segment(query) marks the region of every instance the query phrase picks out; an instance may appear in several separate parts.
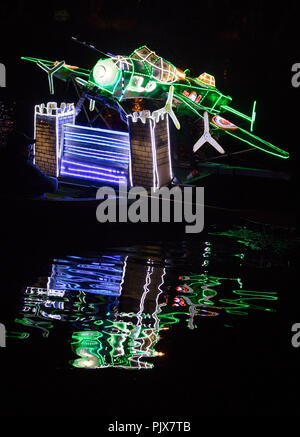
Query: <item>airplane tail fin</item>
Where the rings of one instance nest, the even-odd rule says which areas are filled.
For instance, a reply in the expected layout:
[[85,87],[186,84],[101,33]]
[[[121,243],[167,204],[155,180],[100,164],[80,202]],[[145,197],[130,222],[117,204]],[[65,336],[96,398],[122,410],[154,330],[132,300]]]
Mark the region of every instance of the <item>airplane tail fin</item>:
[[250,130],[252,133],[254,124],[256,117],[256,111],[255,113],[256,105],[256,101],[254,101],[253,104],[252,108],[252,112],[251,116],[246,115],[237,110],[226,105],[222,105],[221,108],[226,111],[230,112],[237,116],[246,120],[250,123]]
[[254,124],[256,117],[256,111],[255,113],[256,105],[256,101],[254,101],[252,111],[252,115],[250,125],[250,130],[252,133]]

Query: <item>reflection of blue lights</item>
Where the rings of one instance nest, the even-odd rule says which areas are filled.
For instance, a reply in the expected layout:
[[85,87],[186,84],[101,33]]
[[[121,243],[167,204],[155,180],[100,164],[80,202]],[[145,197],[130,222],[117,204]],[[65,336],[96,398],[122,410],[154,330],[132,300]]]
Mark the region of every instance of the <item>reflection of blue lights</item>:
[[64,133],[62,150],[60,164],[60,175],[97,182],[106,182],[114,184],[126,183],[128,174],[129,156],[129,148],[130,146],[128,133],[110,130],[66,124],[64,127]]
[[107,256],[102,256],[98,263],[92,262],[89,263],[90,259],[79,259],[70,260],[61,264],[60,260],[55,260],[55,264],[53,264],[52,274],[49,280],[49,287],[57,290],[78,291],[102,295],[115,296],[120,296],[120,286],[123,274],[123,260],[121,257]]

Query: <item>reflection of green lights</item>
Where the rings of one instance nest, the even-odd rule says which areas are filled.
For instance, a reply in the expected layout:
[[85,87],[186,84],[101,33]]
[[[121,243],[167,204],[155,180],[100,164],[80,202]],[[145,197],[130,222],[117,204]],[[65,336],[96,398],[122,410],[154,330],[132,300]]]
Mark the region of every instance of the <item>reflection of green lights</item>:
[[182,312],[171,312],[173,313],[159,314],[158,317],[161,322],[161,325],[160,325],[162,328],[168,325],[176,324],[180,322],[180,319],[174,316],[177,315],[175,314],[182,315]]
[[[104,321],[103,323],[103,320],[98,320],[94,321],[94,324],[98,326],[103,325]],[[107,314],[110,315],[110,313]]]
[[99,368],[110,367],[133,368],[152,368],[153,364],[139,360],[144,357],[153,357],[157,355],[154,348],[159,338],[158,333],[158,329],[141,327],[138,330],[134,324],[122,321],[116,321],[106,320],[104,324],[104,328],[101,333],[97,331],[89,331],[75,332],[72,337],[72,347],[74,351],[80,358],[72,361],[72,365],[79,368]]
[[[194,275],[186,278],[187,284],[194,291],[188,293],[190,304],[194,304],[195,315],[199,315],[199,307],[213,307],[224,311],[229,314],[242,315],[247,315],[249,310],[257,310],[269,312],[273,312],[276,310],[260,305],[258,305],[254,302],[261,301],[259,302],[270,301],[274,302],[278,300],[277,292],[242,290],[242,282],[240,278],[228,278],[214,277],[203,275]],[[240,289],[233,289],[231,292],[238,297],[230,298],[218,298],[218,292],[210,287],[220,286],[223,280],[236,281],[239,285]],[[188,302],[187,294],[182,297]],[[211,299],[214,297],[215,302]]]
[[[163,352],[157,352],[156,348],[163,330],[167,330],[173,325],[182,323],[192,330],[197,328],[195,321],[212,319],[220,316],[222,325],[227,322],[229,327],[235,316],[246,316],[251,311],[259,311],[274,312],[273,305],[278,299],[276,292],[246,290],[241,278],[215,276],[211,276],[207,273],[197,275],[181,276],[181,286],[176,287],[176,297],[173,293],[163,294],[159,293],[156,298],[155,311],[146,312],[147,306],[146,298],[141,299],[140,311],[132,312],[118,311],[127,307],[118,307],[119,301],[111,301],[101,298],[101,312],[95,301],[95,296],[89,301],[89,294],[81,294],[79,303],[69,300],[72,304],[72,309],[68,306],[61,309],[62,313],[61,320],[73,324],[75,315],[76,331],[72,333],[71,348],[75,355],[70,364],[74,367],[84,369],[120,368],[125,369],[148,369],[153,368],[153,363],[145,361],[163,355]],[[36,327],[46,330],[42,325],[48,327],[54,325],[38,320],[32,320],[28,317],[15,321],[27,327]],[[11,335],[20,338],[26,338],[29,334],[12,331]],[[37,306],[30,308],[35,318],[41,317]],[[159,292],[162,290],[164,271],[163,276],[158,275]],[[206,247],[205,253],[210,253],[210,247]],[[52,311],[56,312],[60,310],[55,307]]]
[[11,332],[8,332],[6,336],[9,338],[13,338],[24,339],[28,338],[30,335],[29,333],[23,332],[9,331]]
[[21,319],[15,318],[15,322],[18,323],[26,325],[31,325],[32,323],[32,321],[28,319],[24,318],[25,319]]
[[103,334],[99,332],[93,331],[83,331],[79,332],[74,332],[72,336],[72,338],[76,340],[77,341],[97,342],[97,340],[103,336]]
[[[256,300],[263,301],[277,301],[278,299],[275,292],[262,292],[243,290],[233,290],[233,293],[242,296],[235,299],[220,299],[220,302],[222,302],[238,308],[246,308],[254,310],[260,310],[270,312],[275,312],[275,310],[271,308],[266,308],[266,307],[253,304],[252,301],[258,301]],[[237,312],[234,310],[229,310],[224,307],[227,312],[232,311]]]
[[32,327],[38,328],[43,331],[43,337],[48,337],[49,335],[49,329],[53,328],[53,324],[49,323],[50,322],[40,320],[36,321],[37,320],[32,320],[28,317],[24,317],[23,319],[15,318],[14,322],[24,325]]

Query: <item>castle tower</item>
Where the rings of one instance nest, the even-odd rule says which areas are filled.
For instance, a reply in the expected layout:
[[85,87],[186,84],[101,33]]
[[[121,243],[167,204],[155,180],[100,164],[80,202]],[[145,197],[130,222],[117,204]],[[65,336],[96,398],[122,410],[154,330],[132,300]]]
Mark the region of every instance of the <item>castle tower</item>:
[[35,105],[34,122],[34,134],[36,141],[34,155],[34,161],[37,166],[48,175],[57,177],[59,174],[59,161],[60,153],[62,128],[64,124],[69,123],[75,124],[75,109],[73,103],[61,103],[60,107],[58,107],[56,102],[50,102],[46,104]]
[[167,114],[158,120],[148,111],[142,111],[128,115],[128,120],[130,139],[130,182],[131,186],[141,186],[145,188],[159,188],[170,183],[173,177],[170,153],[169,123]]

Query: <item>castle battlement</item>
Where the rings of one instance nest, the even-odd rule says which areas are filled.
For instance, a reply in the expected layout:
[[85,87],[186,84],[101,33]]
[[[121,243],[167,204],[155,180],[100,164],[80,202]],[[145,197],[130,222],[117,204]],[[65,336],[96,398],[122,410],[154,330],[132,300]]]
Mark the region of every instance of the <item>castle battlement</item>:
[[48,102],[46,105],[43,103],[39,105],[35,105],[35,114],[46,115],[52,116],[75,115],[75,110],[74,103],[68,103],[62,102],[59,107],[56,102]]

